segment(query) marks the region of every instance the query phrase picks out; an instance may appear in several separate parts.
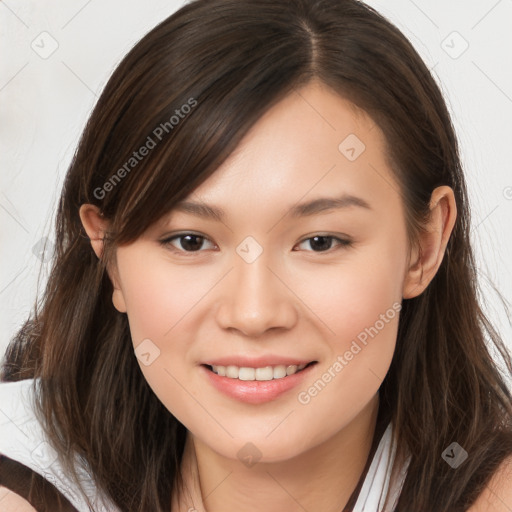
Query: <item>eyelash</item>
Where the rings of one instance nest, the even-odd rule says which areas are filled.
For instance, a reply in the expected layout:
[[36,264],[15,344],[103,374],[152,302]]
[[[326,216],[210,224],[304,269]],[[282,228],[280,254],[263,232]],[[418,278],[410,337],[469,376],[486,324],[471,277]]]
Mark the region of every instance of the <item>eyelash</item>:
[[[192,232],[187,232],[178,234],[159,241],[161,245],[166,248],[170,248],[173,252],[182,254],[188,257],[204,251],[200,250],[194,251],[186,251],[175,247],[171,245],[171,242],[177,239],[183,238],[190,235],[203,240],[210,240],[206,237]],[[317,234],[302,240],[296,245],[299,245],[314,238],[327,238],[339,242],[338,247],[341,248],[348,248],[353,246],[353,240],[340,238],[331,235]],[[333,247],[324,251],[306,251],[320,254],[333,252]]]

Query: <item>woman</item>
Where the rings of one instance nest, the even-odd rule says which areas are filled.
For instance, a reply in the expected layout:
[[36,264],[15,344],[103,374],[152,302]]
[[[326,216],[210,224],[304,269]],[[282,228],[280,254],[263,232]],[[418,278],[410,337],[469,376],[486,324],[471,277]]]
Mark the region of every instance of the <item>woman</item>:
[[[67,175],[58,210],[55,259],[43,303],[11,343],[4,367],[2,391],[10,421],[2,427],[13,439],[0,445],[4,468],[1,483],[40,509],[62,510],[185,511],[278,510],[451,512],[511,509],[512,399],[484,341],[488,336],[512,372],[505,346],[478,304],[466,187],[453,128],[440,90],[406,37],[371,8],[353,0],[199,1],[189,3],[146,35],[119,64],[93,111]],[[12,471],[26,472],[25,485],[14,486]]]

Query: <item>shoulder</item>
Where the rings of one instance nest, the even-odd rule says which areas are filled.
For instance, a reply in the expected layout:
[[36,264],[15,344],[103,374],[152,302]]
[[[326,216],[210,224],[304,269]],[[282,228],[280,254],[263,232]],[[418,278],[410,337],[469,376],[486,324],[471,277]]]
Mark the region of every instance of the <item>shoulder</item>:
[[37,512],[28,501],[27,502],[24,498],[10,490],[0,485],[0,500],[1,510],[4,512]]
[[477,499],[475,503],[468,509],[468,512],[510,512],[512,509],[512,455],[502,463],[492,478],[487,486]]

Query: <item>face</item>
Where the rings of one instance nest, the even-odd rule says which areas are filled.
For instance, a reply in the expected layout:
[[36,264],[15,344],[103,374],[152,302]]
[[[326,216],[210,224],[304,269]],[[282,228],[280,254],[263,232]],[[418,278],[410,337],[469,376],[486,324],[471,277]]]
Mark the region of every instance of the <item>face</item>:
[[[241,447],[250,442],[257,446],[264,462],[289,459],[325,441],[350,424],[376,396],[379,387],[388,370],[394,350],[408,254],[404,213],[397,185],[386,162],[383,134],[372,120],[321,83],[312,83],[291,94],[261,117],[227,161],[186,200],[224,211],[222,218],[200,216],[190,207],[173,210],[133,243],[117,249],[117,308],[126,312],[140,368],[155,394],[175,417],[203,443],[225,457],[236,458]],[[242,370],[238,379],[213,374],[206,363],[253,368],[273,367],[258,371]],[[244,378],[278,377],[282,367],[315,362],[298,373],[279,379],[250,381]],[[334,208],[311,201],[342,198]]]

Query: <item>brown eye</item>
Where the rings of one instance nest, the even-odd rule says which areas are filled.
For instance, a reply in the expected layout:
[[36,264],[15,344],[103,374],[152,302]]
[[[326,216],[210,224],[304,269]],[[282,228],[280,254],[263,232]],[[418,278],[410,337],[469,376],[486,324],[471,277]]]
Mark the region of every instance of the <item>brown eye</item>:
[[[200,250],[207,239],[206,237],[192,233],[185,233],[183,234],[175,235],[160,242],[163,246],[167,247],[171,246],[171,248],[177,251],[186,253],[197,252],[201,252]],[[177,240],[176,244],[172,243]]]
[[352,241],[338,238],[333,236],[325,235],[316,235],[316,236],[308,238],[299,243],[303,244],[306,242],[310,242],[310,247],[314,250],[308,252],[325,252],[329,251],[332,247],[332,242],[334,241],[338,242],[338,246],[343,246],[347,247],[352,245]]

